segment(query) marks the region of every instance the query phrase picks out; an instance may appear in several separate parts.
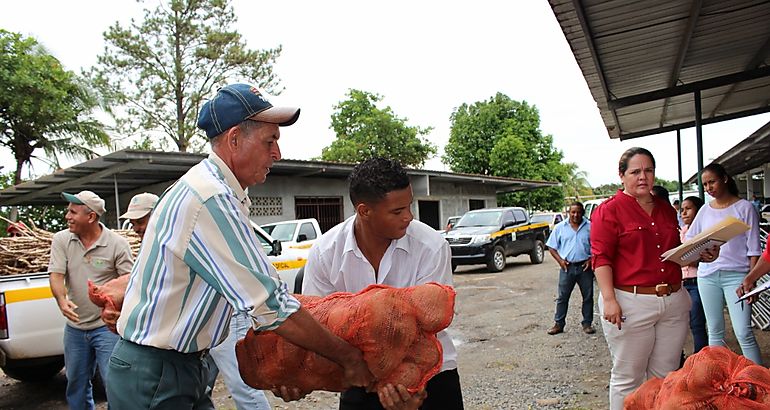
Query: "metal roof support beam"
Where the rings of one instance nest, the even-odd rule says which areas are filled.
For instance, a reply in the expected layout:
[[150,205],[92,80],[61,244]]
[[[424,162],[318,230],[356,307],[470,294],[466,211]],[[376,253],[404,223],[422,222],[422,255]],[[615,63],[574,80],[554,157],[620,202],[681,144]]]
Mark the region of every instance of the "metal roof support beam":
[[[635,132],[624,134],[620,136],[620,141],[653,135],[655,135],[687,128],[691,128],[695,126],[695,120],[681,123],[668,126]],[[744,117],[770,112],[770,106],[763,106],[765,107],[756,108],[729,114],[718,117],[704,119],[700,120],[702,125],[707,125]]]
[[53,193],[62,191],[71,187],[84,185],[108,176],[120,173],[148,163],[148,160],[137,160],[105,169],[101,171],[78,178],[59,184],[54,185],[19,196],[10,199],[2,204],[5,206],[23,204],[28,201]]
[[119,203],[119,192],[118,187],[117,174],[113,174],[113,178],[114,188],[116,215],[115,214],[116,220],[116,229],[120,229],[120,223],[119,216],[121,213]]
[[[764,61],[770,51],[770,36],[765,43],[761,46],[759,50],[745,68],[745,70],[750,70],[758,68]],[[731,96],[735,90],[739,83],[733,83],[730,87],[724,94],[721,100],[715,107],[710,116],[713,118],[722,106]]]
[[681,130],[677,130],[676,133],[677,157],[678,161],[678,194],[680,206],[681,207],[683,200],[683,185],[682,166],[682,162],[681,139]]
[[[606,101],[610,102],[612,96],[609,90],[602,64],[599,58],[599,56],[595,42],[593,32],[586,18],[584,8],[581,0],[573,0],[573,6],[581,26],[583,27],[584,39],[589,49],[591,57],[596,68],[598,77],[600,81],[602,89],[605,95]],[[620,124],[615,109],[610,107],[611,114],[617,128],[617,132],[621,133]]]
[[695,112],[696,143],[697,151],[698,178],[697,178],[699,197],[703,200],[705,199],[702,181],[701,172],[703,168],[703,154],[702,131],[702,118],[701,95],[700,90],[696,90],[694,94]]
[[[702,4],[702,0],[694,0],[690,12],[688,23],[683,34],[678,53],[669,81],[669,88],[675,87],[679,77],[690,43],[700,12]],[[659,125],[661,128],[666,121],[669,98],[667,97],[664,101]]]
[[610,109],[615,110],[622,108],[647,102],[655,101],[670,97],[693,93],[694,92],[719,87],[750,80],[767,77],[770,77],[770,66],[744,71],[719,77],[716,77],[683,85],[625,97],[608,101],[608,105]]

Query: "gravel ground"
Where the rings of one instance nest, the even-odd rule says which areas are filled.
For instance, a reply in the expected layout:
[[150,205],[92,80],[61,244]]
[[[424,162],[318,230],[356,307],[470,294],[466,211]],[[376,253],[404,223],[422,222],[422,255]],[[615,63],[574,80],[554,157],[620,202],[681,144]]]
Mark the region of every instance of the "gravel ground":
[[[597,313],[594,322],[598,332],[593,335],[584,334],[580,326],[580,294],[577,286],[572,295],[565,333],[553,336],[547,335],[546,330],[552,326],[558,267],[549,256],[542,265],[531,265],[527,257],[509,258],[509,264],[503,272],[491,274],[482,266],[460,267],[454,277],[457,294],[457,313],[449,331],[458,345],[459,369],[466,409],[490,410],[497,409],[606,409],[610,362],[607,346],[601,332]],[[65,380],[63,374],[44,384],[34,385],[17,382],[0,373],[0,409],[67,409],[64,399]],[[316,392],[300,401],[286,404],[267,393],[274,409],[337,409],[338,395],[326,392]],[[214,399],[218,409],[235,409],[225,385],[220,381],[215,388]],[[770,363],[770,332],[755,331],[766,363]],[[107,409],[103,395],[98,395],[98,409]],[[734,351],[740,351],[733,339],[727,341]],[[690,351],[692,343],[688,340],[685,350]]]

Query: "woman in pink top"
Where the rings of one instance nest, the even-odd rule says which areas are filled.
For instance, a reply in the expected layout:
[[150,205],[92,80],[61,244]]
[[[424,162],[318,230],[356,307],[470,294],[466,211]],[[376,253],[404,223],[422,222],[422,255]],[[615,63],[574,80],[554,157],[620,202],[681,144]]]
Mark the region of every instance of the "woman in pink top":
[[[682,266],[682,272],[683,284],[690,296],[692,303],[690,314],[690,327],[693,339],[693,354],[697,353],[704,347],[708,345],[708,339],[706,327],[706,319],[697,285],[697,266]],[[680,212],[683,225],[680,234],[681,240],[685,242],[685,235],[689,227],[698,211],[705,202],[697,196],[691,196],[684,199],[680,206]]]

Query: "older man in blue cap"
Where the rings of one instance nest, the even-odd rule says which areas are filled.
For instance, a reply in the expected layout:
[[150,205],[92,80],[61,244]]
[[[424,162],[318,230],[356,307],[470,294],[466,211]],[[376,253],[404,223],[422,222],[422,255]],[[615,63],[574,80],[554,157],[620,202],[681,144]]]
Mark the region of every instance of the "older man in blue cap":
[[144,408],[192,409],[210,406],[210,398],[205,394],[208,350],[224,341],[233,311],[246,312],[255,330],[272,330],[297,345],[316,352],[343,367],[347,385],[367,386],[373,379],[360,351],[321,326],[287,290],[287,286],[278,279],[250,225],[247,187],[264,182],[274,162],[280,160],[279,127],[293,124],[299,116],[299,109],[273,107],[256,88],[243,83],[222,87],[199,111],[198,125],[211,141],[212,154],[191,169],[162,195],[151,216],[140,252],[131,274],[118,326],[120,337],[110,360],[110,383],[106,386],[111,407],[118,410]]

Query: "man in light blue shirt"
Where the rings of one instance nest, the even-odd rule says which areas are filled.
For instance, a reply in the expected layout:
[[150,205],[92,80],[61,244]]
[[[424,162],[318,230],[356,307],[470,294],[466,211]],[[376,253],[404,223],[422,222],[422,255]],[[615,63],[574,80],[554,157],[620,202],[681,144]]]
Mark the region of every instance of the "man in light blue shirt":
[[569,303],[569,299],[576,283],[579,287],[583,298],[582,309],[583,320],[582,325],[583,331],[588,334],[593,334],[596,330],[592,327],[593,313],[593,282],[594,274],[591,268],[590,254],[590,222],[584,218],[584,208],[581,202],[575,202],[570,205],[569,212],[569,218],[556,225],[547,242],[550,254],[560,266],[558,289],[558,295],[556,303],[555,324],[547,333],[553,335],[563,332]]

